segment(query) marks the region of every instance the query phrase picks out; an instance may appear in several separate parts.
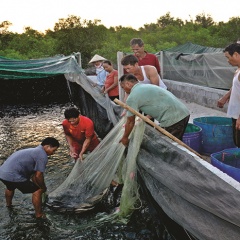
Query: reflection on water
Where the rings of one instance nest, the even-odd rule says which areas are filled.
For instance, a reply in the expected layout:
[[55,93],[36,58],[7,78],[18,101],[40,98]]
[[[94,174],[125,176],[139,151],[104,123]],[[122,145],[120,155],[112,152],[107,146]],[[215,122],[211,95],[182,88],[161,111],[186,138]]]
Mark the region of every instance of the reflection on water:
[[[95,212],[79,215],[68,213],[60,213],[54,212],[46,207],[44,209],[48,219],[44,221],[35,219],[33,207],[31,201],[31,194],[24,195],[16,190],[13,201],[14,209],[5,208],[4,186],[0,181],[0,209],[1,213],[0,232],[0,239],[15,239],[27,239],[36,240],[41,239],[45,240],[50,239],[80,239],[85,240],[110,239],[144,239],[159,240],[160,238],[156,236],[153,224],[146,209],[142,209],[135,213],[135,219],[127,225],[115,224],[116,225],[106,224],[102,228],[81,229],[81,224],[86,224],[92,220],[96,214]],[[52,136],[58,139],[60,143],[60,147],[55,155],[51,156],[45,174],[45,180],[49,193],[63,182],[73,167],[73,161],[68,155],[68,149],[62,129],[61,123],[63,119],[63,113],[66,107],[70,106],[70,103],[65,104],[37,105],[12,106],[8,105],[0,106],[0,164],[13,152],[21,148],[36,146],[47,136]]]

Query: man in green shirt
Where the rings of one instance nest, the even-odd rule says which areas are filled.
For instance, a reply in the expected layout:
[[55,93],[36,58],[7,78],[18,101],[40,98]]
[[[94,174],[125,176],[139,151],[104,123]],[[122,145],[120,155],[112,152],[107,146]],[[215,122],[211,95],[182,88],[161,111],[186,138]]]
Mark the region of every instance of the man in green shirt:
[[[124,74],[120,79],[120,84],[124,91],[129,95],[125,103],[132,108],[137,111],[141,110],[141,111],[157,120],[162,128],[169,132],[174,136],[181,140],[187,125],[190,115],[189,111],[184,104],[171,93],[164,89],[154,85],[150,84],[143,84],[139,83],[137,79],[134,75],[130,74]],[[129,140],[128,138],[134,126],[135,122],[135,115],[129,111],[127,113],[127,121],[125,125],[125,131],[121,140],[120,141],[127,147]]]

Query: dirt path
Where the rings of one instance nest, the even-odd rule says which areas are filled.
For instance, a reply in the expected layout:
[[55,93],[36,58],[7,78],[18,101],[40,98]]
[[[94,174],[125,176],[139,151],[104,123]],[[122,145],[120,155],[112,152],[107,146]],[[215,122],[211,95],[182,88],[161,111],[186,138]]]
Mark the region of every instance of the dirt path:
[[189,122],[192,123],[194,118],[202,117],[213,116],[226,117],[226,113],[221,111],[220,111],[210,108],[205,107],[192,102],[188,102],[184,100],[181,100],[187,107],[189,109],[190,113],[190,118]]

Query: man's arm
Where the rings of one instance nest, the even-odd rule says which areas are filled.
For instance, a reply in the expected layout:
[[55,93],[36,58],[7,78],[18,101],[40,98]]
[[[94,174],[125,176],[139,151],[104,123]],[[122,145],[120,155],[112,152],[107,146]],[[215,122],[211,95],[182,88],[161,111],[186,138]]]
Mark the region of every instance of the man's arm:
[[[128,97],[128,95],[125,91],[124,93],[124,97],[123,101],[125,104]],[[127,110],[125,109],[124,108],[120,116],[122,117],[126,115]]]
[[231,88],[223,97],[218,100],[217,105],[219,108],[223,108],[224,104],[228,102],[230,98],[231,92]]
[[[239,130],[240,130],[240,114],[236,122],[236,129]],[[238,81],[240,81],[240,73],[238,76]],[[230,88],[230,90],[231,90],[231,89]]]
[[44,191],[42,192],[46,192],[47,189],[45,183],[44,178],[44,174],[42,172],[38,171],[36,171],[32,178],[32,181],[38,186],[40,186],[38,187]]
[[92,120],[90,119],[89,119],[85,121],[85,124],[84,122],[82,123],[85,128],[85,140],[84,140],[82,148],[80,153],[79,154],[80,161],[81,160],[83,160],[83,155],[87,150],[95,134],[94,129],[94,124]]
[[72,143],[73,143],[73,138],[69,135],[65,134],[66,139],[68,143],[70,151],[69,150],[69,155],[74,158],[77,157],[77,153],[76,153]]
[[79,156],[80,160],[83,160],[83,155],[86,151],[91,142],[92,138],[93,137],[89,137],[87,138],[86,138],[84,142],[80,153],[79,152]]
[[240,130],[240,114],[236,122],[236,130]]
[[135,115],[129,117],[128,116],[127,121],[125,125],[125,129],[122,139],[119,141],[125,146],[127,146],[129,142],[129,139],[128,138],[133,129],[135,122]]
[[161,72],[159,60],[158,59],[156,55],[155,57],[155,66],[158,73],[160,75]]
[[148,66],[144,66],[145,72],[146,72],[146,76],[147,76],[151,83],[151,84],[159,86],[159,84],[160,78],[156,69],[154,66],[146,65]]

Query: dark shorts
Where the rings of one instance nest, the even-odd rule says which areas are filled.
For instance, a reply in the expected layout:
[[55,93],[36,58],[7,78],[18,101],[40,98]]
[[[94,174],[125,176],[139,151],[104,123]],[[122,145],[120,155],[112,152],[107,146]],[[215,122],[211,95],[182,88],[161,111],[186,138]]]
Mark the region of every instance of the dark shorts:
[[164,129],[180,140],[182,140],[183,136],[189,120],[190,116],[189,114],[187,117],[186,117],[180,121],[172,125],[173,126],[165,127]]
[[237,130],[236,127],[236,119],[233,119],[232,117],[232,123],[233,135],[233,139],[235,144],[239,149],[240,145],[240,130]]
[[16,189],[20,190],[23,194],[32,193],[38,190],[40,188],[37,185],[30,181],[18,182],[12,182],[6,181],[2,179],[0,179],[6,186],[8,190],[12,191]]

